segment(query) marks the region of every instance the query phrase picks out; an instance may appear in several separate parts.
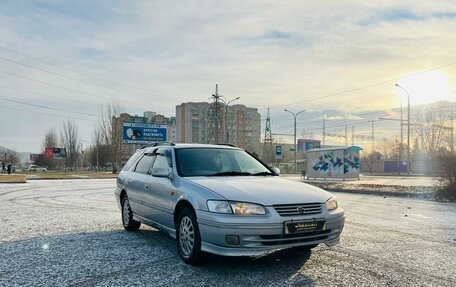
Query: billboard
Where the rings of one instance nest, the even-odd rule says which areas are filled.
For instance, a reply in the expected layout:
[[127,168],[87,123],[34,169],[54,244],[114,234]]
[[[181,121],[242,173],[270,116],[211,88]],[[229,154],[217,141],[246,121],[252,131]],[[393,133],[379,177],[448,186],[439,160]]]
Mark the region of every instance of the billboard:
[[155,142],[166,141],[167,137],[167,132],[166,125],[161,125],[146,123],[139,123],[127,122],[123,124],[123,143],[130,144],[142,144],[146,143]]
[[282,146],[276,146],[275,149],[275,158],[276,160],[281,159],[282,159]]
[[61,159],[66,158],[66,148],[59,148],[47,147],[45,150],[45,156],[46,158],[55,159]]
[[312,149],[316,149],[321,148],[321,142],[320,140],[302,139],[298,139],[298,151],[303,151],[301,150],[307,151]]
[[41,155],[42,154],[30,154],[30,161],[33,162],[37,160]]

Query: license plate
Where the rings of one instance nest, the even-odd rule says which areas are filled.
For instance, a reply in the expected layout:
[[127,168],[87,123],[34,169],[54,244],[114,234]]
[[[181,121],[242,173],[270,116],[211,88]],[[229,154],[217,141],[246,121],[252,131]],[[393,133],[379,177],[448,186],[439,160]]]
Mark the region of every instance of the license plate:
[[284,226],[285,234],[308,233],[323,230],[325,225],[325,220],[319,219],[315,219],[310,220],[290,221],[284,223]]

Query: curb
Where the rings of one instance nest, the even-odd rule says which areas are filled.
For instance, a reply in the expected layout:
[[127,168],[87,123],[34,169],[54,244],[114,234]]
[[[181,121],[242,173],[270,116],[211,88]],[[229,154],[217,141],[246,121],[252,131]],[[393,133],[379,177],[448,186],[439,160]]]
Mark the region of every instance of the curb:
[[411,198],[423,199],[434,200],[433,193],[425,192],[427,193],[407,192],[386,191],[366,190],[350,189],[328,188],[323,188],[325,187],[321,188],[329,192],[342,193],[363,194],[369,195],[388,196],[402,197]]

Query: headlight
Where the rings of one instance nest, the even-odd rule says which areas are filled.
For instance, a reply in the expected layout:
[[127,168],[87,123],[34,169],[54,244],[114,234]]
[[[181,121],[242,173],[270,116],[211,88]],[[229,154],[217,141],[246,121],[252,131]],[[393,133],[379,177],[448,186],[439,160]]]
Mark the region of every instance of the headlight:
[[242,215],[263,215],[266,213],[264,208],[260,205],[255,204],[238,202],[239,203],[231,203],[232,210],[233,210],[235,214]]
[[335,197],[333,197],[328,200],[327,200],[326,204],[325,204],[328,211],[330,211],[338,208],[338,206],[337,201]]
[[240,202],[230,203],[226,201],[214,200],[208,200],[207,203],[208,210],[211,212],[228,214],[245,215],[243,216],[254,215],[262,215],[267,214],[265,210],[262,206],[257,204],[247,203]]
[[223,201],[209,200],[208,202],[207,200],[207,205],[208,209],[210,212],[221,213],[229,214],[233,213],[229,204],[227,201]]

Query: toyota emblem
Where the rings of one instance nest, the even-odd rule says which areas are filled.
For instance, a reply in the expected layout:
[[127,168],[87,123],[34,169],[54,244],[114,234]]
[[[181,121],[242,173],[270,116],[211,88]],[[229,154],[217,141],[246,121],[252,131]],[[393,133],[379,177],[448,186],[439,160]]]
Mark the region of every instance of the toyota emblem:
[[306,209],[305,208],[301,206],[302,207],[298,207],[297,210],[300,214],[304,214],[306,211]]

